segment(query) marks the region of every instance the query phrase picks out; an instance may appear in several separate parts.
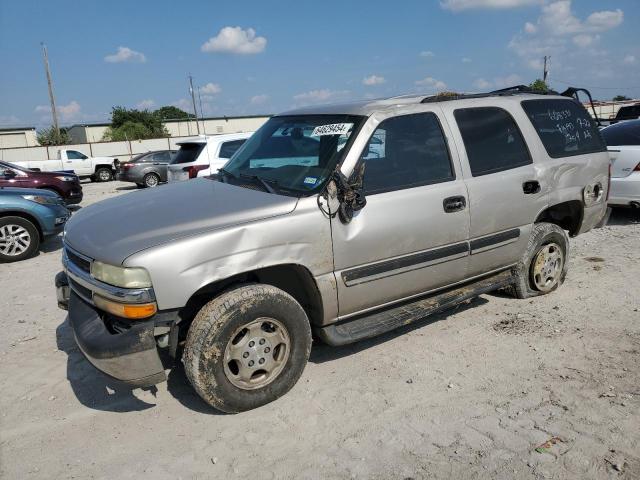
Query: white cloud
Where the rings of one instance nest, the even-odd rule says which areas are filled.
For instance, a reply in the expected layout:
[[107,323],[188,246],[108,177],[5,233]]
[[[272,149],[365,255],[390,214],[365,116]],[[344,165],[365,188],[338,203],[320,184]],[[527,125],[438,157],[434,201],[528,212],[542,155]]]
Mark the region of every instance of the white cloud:
[[522,78],[516,74],[512,74],[505,77],[496,77],[494,80],[494,85],[499,88],[504,88],[514,86],[522,83]]
[[432,77],[427,77],[423,79],[415,82],[416,85],[429,88],[435,90],[443,90],[447,88],[447,85],[442,81],[436,79]]
[[193,106],[192,101],[184,98],[178,100],[171,103],[170,105],[175,106],[186,112],[193,113]]
[[473,83],[474,88],[478,89],[479,90],[486,90],[491,87],[492,83],[482,78],[477,78]]
[[255,30],[249,27],[245,30],[238,26],[234,27],[227,26],[221,29],[217,35],[211,38],[200,47],[203,52],[215,52],[239,54],[256,54],[261,53],[265,49],[267,42],[266,37],[256,36]]
[[104,57],[104,60],[109,63],[121,63],[125,62],[134,63],[142,63],[146,62],[146,58],[144,54],[140,52],[131,49],[127,47],[120,46],[115,54],[108,55]]
[[154,100],[150,99],[145,99],[136,104],[136,108],[140,110],[147,110],[152,109],[156,105]]
[[435,54],[431,51],[421,51],[419,55],[420,56],[424,58],[430,58],[435,56]]
[[600,34],[617,27],[621,24],[624,18],[623,10],[609,10],[592,12],[584,19],[580,19],[573,14],[571,0],[556,0],[543,4],[538,19],[534,22],[526,22],[524,26],[524,32],[515,35],[509,43],[509,48],[519,56],[525,65],[534,70],[542,70],[542,56],[551,55],[555,60],[558,69],[568,68],[577,56],[584,55],[606,57],[601,50],[593,48],[600,39]]
[[374,74],[364,78],[362,81],[363,85],[369,86],[373,86],[382,84],[386,82],[385,78]]
[[471,9],[505,9],[540,4],[542,0],[442,0],[440,4],[442,8],[456,12],[459,11]]
[[472,59],[467,57],[464,57],[461,59],[462,63],[471,63],[472,61]]
[[[62,122],[70,122],[78,120],[82,117],[80,104],[74,100],[69,103],[65,105],[60,104],[56,105],[56,110],[59,117]],[[47,114],[51,115],[51,110],[50,106],[44,105],[39,105],[35,107],[35,113]]]
[[599,40],[600,36],[599,35],[579,34],[572,38],[573,43],[579,47],[584,48],[592,45],[595,41]]
[[293,97],[297,104],[303,105],[335,101],[345,97],[350,93],[347,90],[335,91],[327,89],[320,89],[316,90],[313,90],[295,95]]
[[250,103],[253,105],[261,105],[265,103],[269,100],[269,96],[265,94],[260,94],[252,97],[251,96]]
[[633,55],[626,55],[623,60],[623,63],[626,64],[630,65],[636,63],[636,57]]
[[200,87],[200,91],[202,94],[209,95],[214,95],[220,93],[222,90],[219,84],[212,83],[210,82]]

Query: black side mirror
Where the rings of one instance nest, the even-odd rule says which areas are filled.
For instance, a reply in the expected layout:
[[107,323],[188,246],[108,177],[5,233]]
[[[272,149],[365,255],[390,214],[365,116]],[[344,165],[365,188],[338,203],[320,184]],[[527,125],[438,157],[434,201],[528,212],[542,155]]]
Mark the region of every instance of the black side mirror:
[[10,169],[6,169],[4,172],[4,176],[6,179],[10,179],[16,177],[17,175],[17,173],[13,170]]

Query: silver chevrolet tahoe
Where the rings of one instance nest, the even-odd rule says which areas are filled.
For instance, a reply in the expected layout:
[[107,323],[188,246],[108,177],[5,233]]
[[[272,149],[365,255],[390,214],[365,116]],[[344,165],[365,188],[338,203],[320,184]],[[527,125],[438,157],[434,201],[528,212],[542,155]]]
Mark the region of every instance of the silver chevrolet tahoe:
[[[164,381],[166,362],[181,357],[187,377],[197,392],[209,405],[226,412],[238,412],[261,406],[285,394],[300,378],[309,356],[313,337],[332,345],[343,345],[384,333],[487,292],[503,289],[522,299],[557,290],[566,276],[570,238],[597,226],[605,215],[609,176],[609,156],[594,122],[581,104],[569,96],[536,94],[516,88],[486,94],[466,95],[408,96],[348,104],[304,108],[271,117],[215,176],[124,195],[84,208],[71,218],[64,233],[63,270],[56,278],[59,306],[65,308],[78,345],[88,360],[102,372],[139,387]],[[122,218],[106,227],[103,219]]]

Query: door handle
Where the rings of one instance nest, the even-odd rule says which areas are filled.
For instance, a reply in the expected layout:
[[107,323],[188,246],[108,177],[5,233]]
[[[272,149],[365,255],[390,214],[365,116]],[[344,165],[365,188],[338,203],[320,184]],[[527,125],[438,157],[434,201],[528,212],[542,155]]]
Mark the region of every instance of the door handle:
[[534,180],[532,181],[527,181],[522,184],[522,186],[524,194],[536,194],[540,192],[541,191],[541,187],[539,182]]
[[443,208],[446,213],[451,213],[464,210],[466,207],[466,198],[463,196],[455,196],[451,197],[443,199]]

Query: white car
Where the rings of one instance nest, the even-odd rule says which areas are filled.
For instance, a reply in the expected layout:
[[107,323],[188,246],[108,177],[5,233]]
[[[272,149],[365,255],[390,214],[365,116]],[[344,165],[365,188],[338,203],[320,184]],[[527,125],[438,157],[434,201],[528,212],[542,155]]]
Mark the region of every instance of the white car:
[[609,151],[612,160],[611,179],[611,185],[608,203],[613,206],[628,206],[640,208],[640,120],[631,120],[609,126],[601,130]]
[[167,178],[168,182],[184,181],[201,176],[209,175],[217,172],[254,132],[245,132],[243,133],[227,134],[208,136],[203,135],[182,141],[178,143],[179,149],[175,158],[168,168]]

